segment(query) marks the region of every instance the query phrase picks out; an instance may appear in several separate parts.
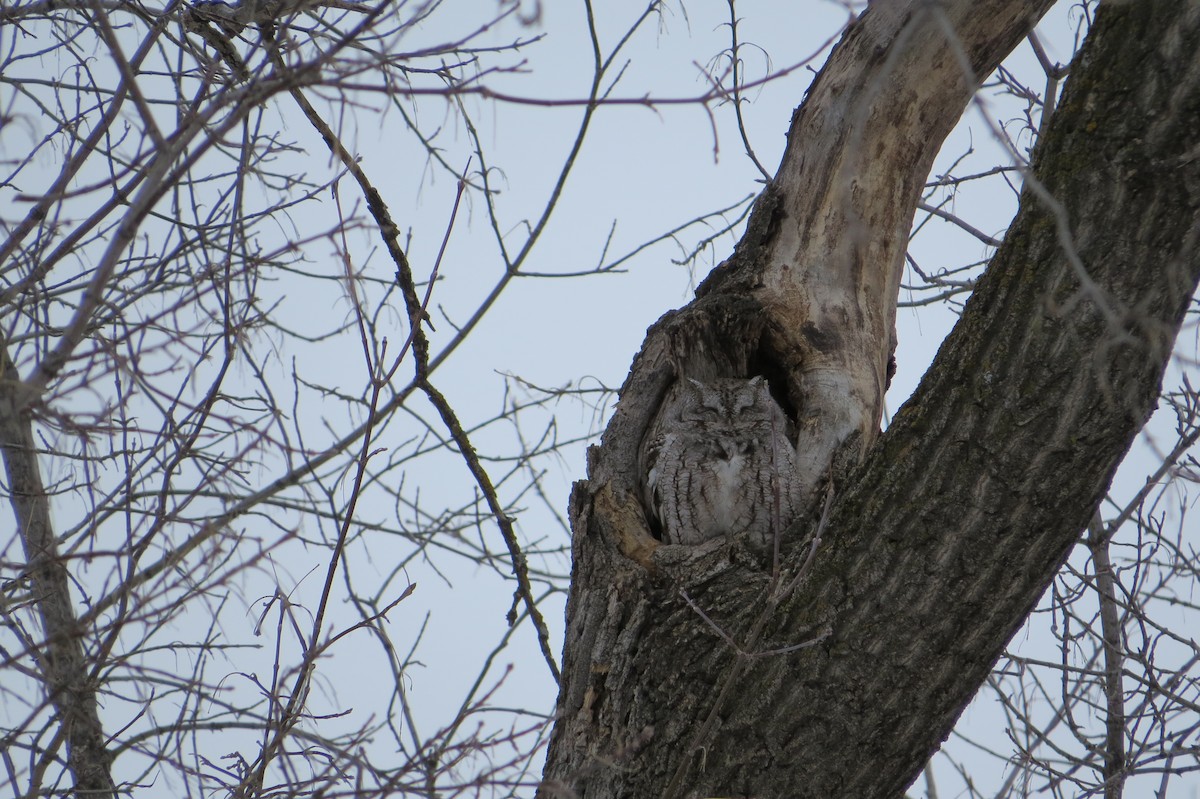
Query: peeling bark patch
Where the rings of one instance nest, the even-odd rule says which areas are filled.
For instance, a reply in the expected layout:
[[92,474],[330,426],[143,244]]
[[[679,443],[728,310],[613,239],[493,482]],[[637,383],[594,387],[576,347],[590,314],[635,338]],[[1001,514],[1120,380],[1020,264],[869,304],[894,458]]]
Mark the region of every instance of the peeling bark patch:
[[627,495],[619,498],[610,485],[605,485],[595,494],[594,507],[611,524],[618,547],[624,555],[648,570],[653,571],[652,555],[660,544],[653,536],[647,525],[647,518],[637,500]]

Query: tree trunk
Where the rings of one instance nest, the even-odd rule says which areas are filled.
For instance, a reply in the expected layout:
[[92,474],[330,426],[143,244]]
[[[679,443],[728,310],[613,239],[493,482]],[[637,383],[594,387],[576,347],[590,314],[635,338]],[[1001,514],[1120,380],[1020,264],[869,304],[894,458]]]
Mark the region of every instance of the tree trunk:
[[[938,149],[977,83],[1021,40],[1048,2],[875,3],[847,32],[793,120],[787,152],[774,184],[763,196],[734,255],[701,286],[692,305],[659,321],[632,367],[616,412],[572,497],[574,558],[562,686],[541,797],[893,797],[901,795],[940,744],[1085,527],[1128,446],[1153,409],[1163,370],[1198,278],[1200,79],[1200,5],[1160,1],[1103,5],[1041,147],[1016,220],[920,387],[882,436],[877,435],[903,253],[919,190]],[[637,448],[666,391],[677,378],[764,374],[783,389],[796,422],[813,512],[788,532],[780,562],[768,569],[735,544],[660,546],[638,502]]]

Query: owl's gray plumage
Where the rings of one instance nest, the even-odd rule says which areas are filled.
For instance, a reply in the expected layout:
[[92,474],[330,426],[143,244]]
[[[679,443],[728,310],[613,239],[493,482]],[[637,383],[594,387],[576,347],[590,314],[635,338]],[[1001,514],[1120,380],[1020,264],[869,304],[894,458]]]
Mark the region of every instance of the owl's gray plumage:
[[730,536],[748,532],[750,544],[769,547],[777,531],[781,532],[796,516],[800,503],[794,446],[789,439],[786,415],[770,393],[764,377],[748,379],[718,379],[703,383],[693,380],[681,382],[669,398],[643,449],[645,503],[660,523],[664,542],[674,544],[696,544],[717,536]]

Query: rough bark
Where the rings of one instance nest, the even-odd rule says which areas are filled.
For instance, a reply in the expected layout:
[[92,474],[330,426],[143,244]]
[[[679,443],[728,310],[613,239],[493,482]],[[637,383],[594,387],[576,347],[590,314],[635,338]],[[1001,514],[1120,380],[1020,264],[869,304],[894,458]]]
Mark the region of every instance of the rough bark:
[[[1199,276],[1200,161],[1194,153],[1200,98],[1200,5],[1159,1],[1103,6],[1043,143],[1017,219],[921,386],[857,467],[855,449],[835,461],[834,484],[823,512],[793,527],[776,577],[735,546],[666,547],[653,540],[633,493],[637,441],[675,376],[766,374],[783,383],[813,446],[842,440],[864,447],[874,438],[903,247],[919,187],[937,146],[967,101],[971,85],[954,66],[963,58],[984,75],[1016,42],[1040,10],[1027,3],[943,3],[944,17],[925,4],[875,4],[840,44],[793,121],[788,156],[733,257],[700,289],[696,302],[653,327],[626,383],[617,411],[572,498],[575,549],[562,688],[541,796],[622,797],[898,797],[940,744],[1085,527],[1129,444],[1151,412],[1174,340]],[[957,47],[935,37],[948,22],[959,35]]]

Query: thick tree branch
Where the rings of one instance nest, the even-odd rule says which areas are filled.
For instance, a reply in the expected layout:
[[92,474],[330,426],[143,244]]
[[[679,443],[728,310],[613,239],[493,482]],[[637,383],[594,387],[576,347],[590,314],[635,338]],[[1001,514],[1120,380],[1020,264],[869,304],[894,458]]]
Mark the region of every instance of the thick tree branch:
[[804,482],[815,489],[843,441],[855,435],[861,452],[878,434],[894,333],[896,300],[913,212],[937,153],[979,84],[1029,31],[1051,2],[995,2],[875,3],[839,44],[792,120],[787,147],[773,185],[779,195],[760,260],[750,268],[734,259],[714,275],[707,290],[742,290],[761,304],[770,319],[770,351],[786,354],[788,392],[798,412],[800,431],[798,450]]
[[89,671],[82,640],[83,628],[75,614],[68,571],[60,555],[51,521],[49,500],[39,468],[28,398],[37,394],[22,381],[7,351],[7,341],[0,335],[0,447],[7,477],[7,487],[26,561],[25,573],[45,637],[36,655],[47,695],[61,720],[61,735],[67,746],[67,759],[77,795],[104,799],[115,796],[115,786],[110,773],[110,762],[99,717],[95,682]]

